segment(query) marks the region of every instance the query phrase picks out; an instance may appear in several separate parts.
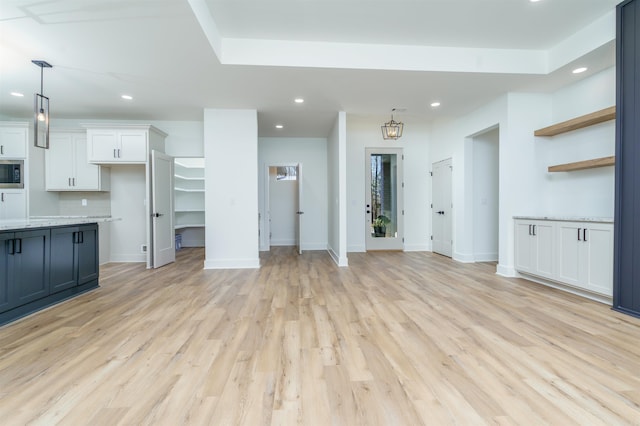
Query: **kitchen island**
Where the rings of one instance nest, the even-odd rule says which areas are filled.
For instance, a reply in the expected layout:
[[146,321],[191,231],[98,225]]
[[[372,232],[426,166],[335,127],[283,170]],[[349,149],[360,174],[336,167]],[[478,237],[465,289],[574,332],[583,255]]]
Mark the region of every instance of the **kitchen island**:
[[48,217],[0,221],[0,325],[14,320],[98,287],[99,270],[98,223],[112,221],[111,217]]

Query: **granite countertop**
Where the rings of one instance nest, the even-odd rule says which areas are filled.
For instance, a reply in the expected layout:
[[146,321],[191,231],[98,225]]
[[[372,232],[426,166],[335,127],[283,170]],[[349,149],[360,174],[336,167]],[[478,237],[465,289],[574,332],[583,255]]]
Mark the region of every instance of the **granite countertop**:
[[114,218],[110,216],[37,216],[23,219],[3,220],[0,221],[0,231],[15,230],[21,229],[38,228],[73,225],[77,225],[91,223],[101,223],[122,220],[119,218]]
[[583,217],[561,216],[514,216],[513,219],[538,220],[565,221],[578,222],[588,222],[609,223],[613,223],[614,219],[610,217]]

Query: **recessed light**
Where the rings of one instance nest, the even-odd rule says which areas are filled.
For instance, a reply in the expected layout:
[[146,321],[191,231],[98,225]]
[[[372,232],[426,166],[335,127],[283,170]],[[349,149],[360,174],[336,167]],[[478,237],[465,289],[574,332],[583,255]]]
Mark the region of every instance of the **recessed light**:
[[24,97],[24,94],[17,92],[12,92],[10,93],[12,96],[19,97]]
[[585,72],[587,69],[587,67],[580,67],[575,69],[571,72],[574,74],[577,74]]
[[297,98],[293,100],[295,101],[294,102],[299,104],[304,103],[304,99],[302,98]]
[[539,2],[541,0],[531,0],[529,1],[534,3],[536,2]]
[[283,129],[284,126],[280,124],[278,124],[274,126],[276,127],[274,128],[279,129]]
[[133,98],[132,96],[128,95],[121,95],[121,98],[125,100],[132,100]]
[[434,108],[441,106],[440,105],[442,104],[439,102],[433,102],[429,105]]

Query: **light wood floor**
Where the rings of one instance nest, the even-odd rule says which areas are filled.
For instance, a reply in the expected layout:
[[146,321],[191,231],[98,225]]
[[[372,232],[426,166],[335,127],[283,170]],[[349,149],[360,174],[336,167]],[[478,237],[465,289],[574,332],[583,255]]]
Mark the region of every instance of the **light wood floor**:
[[640,320],[611,311],[607,306],[522,280],[497,277],[491,264],[460,264],[431,253],[362,253],[349,255],[350,268],[337,268],[325,252],[309,252],[297,257],[291,248],[277,248],[263,258],[260,270],[202,270],[203,250],[182,249],[176,264],[148,272],[142,264],[111,264],[102,268],[100,289],[0,328],[0,424],[139,425],[235,425],[371,425],[520,424],[591,425],[640,424]]

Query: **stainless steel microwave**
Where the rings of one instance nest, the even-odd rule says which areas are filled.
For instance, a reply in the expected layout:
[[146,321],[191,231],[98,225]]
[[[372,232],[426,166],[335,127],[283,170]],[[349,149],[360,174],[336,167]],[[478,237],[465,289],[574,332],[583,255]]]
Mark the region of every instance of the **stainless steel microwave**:
[[0,160],[0,188],[24,188],[24,160]]

